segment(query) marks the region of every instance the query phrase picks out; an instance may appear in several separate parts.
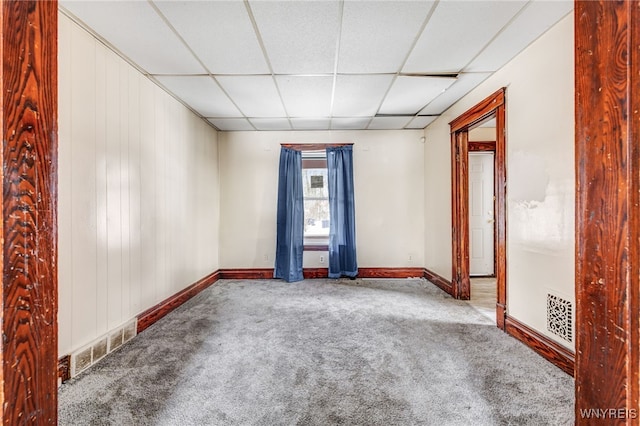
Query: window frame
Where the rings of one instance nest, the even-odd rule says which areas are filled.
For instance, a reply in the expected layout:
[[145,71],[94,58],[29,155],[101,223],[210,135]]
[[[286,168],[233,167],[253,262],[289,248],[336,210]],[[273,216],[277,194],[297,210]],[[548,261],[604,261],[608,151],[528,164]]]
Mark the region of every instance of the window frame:
[[[349,146],[354,144],[352,143],[281,143],[282,147],[299,151],[316,151],[325,150],[330,147],[336,147]],[[328,243],[329,242],[325,243],[326,240],[323,237],[323,242],[319,244],[311,244],[305,243],[303,246],[303,251],[328,251]],[[327,161],[325,156],[324,162]],[[304,168],[304,164],[302,167]]]

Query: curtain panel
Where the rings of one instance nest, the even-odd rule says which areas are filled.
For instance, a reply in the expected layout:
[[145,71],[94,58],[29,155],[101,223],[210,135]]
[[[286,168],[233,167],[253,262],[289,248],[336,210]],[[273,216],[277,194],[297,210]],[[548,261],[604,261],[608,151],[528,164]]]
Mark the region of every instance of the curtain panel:
[[277,212],[277,241],[274,276],[289,282],[293,282],[303,280],[303,263],[304,213],[302,176],[302,156],[300,151],[282,147],[280,155]]
[[327,147],[327,158],[330,220],[329,243],[329,269],[328,274],[330,278],[340,278],[341,276],[356,277],[358,272],[356,252],[355,212],[353,169],[353,153],[352,146]]

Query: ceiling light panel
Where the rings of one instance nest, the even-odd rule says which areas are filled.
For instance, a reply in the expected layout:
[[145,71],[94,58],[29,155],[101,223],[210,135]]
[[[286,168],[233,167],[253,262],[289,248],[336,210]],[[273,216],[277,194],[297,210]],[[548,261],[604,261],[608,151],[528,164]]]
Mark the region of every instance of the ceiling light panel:
[[306,77],[298,76],[276,76],[276,80],[279,87],[281,95],[287,111],[290,117],[329,117],[331,106],[331,99],[333,83],[333,77],[327,76]]
[[375,115],[380,104],[393,79],[393,75],[337,75],[335,94],[333,106],[333,116],[351,117],[366,116],[371,116]]
[[294,130],[329,130],[331,120],[328,118],[293,118],[290,120],[292,126]]
[[156,1],[156,5],[207,67],[209,71],[215,74],[264,74],[270,72],[243,1],[204,1],[182,2]]
[[241,117],[242,115],[211,77],[205,76],[157,76],[156,79],[171,92],[188,104],[200,114],[205,117]]
[[406,128],[411,129],[423,129],[438,118],[438,116],[418,116],[414,118],[410,122],[406,127]]
[[342,117],[338,118],[334,117],[331,121],[331,129],[338,130],[354,130],[365,129],[371,119],[370,117],[360,117],[352,118]]
[[288,130],[292,130],[288,119],[284,118],[253,118],[249,120],[257,130],[264,130],[275,131],[282,130],[280,131]]
[[200,74],[206,72],[193,55],[161,18],[149,3],[141,1],[61,1],[60,5],[73,14],[114,47],[145,71],[152,74]]
[[334,67],[340,19],[340,12],[339,1],[250,1],[250,6],[274,72],[280,74],[333,73]]
[[458,75],[456,82],[431,102],[423,109],[419,113],[419,115],[438,115],[442,113],[461,98],[483,81],[489,77],[490,73],[463,73]]
[[421,73],[458,72],[472,60],[493,37],[527,2],[523,0],[513,1],[459,1],[452,0],[439,2],[430,20],[403,68],[404,73]]
[[286,116],[277,88],[271,76],[217,76],[216,79],[247,117],[282,117]]
[[500,68],[566,15],[573,9],[573,1],[562,0],[554,1],[545,1],[537,0],[529,3],[522,13],[516,17],[512,23],[501,33],[497,37],[464,71],[494,71]]
[[413,117],[411,116],[394,116],[392,117],[374,117],[368,127],[368,129],[379,130],[392,130],[403,129]]
[[414,115],[451,85],[455,82],[456,78],[446,77],[425,77],[399,76],[394,82],[379,110],[379,114],[399,114]]
[[207,120],[212,123],[217,128],[222,131],[251,131],[255,130],[248,120],[243,118],[211,118]]
[[394,73],[398,72],[411,48],[424,20],[433,6],[434,2],[428,1],[381,1],[375,2],[353,1],[345,1],[343,15],[338,68],[338,72],[345,73]]

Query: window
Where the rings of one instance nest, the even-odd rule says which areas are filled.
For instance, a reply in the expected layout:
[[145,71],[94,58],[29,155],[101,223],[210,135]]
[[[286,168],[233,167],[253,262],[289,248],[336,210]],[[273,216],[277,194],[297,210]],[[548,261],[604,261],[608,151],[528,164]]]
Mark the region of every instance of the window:
[[315,151],[302,151],[302,172],[304,204],[304,242],[305,250],[327,250],[329,234],[329,208],[328,175],[326,155],[326,150],[319,150]]

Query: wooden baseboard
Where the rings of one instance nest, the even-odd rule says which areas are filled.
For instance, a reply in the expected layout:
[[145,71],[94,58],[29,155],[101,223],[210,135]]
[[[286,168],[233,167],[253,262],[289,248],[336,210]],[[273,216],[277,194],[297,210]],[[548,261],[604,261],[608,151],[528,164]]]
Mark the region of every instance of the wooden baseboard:
[[575,355],[570,351],[552,340],[513,318],[507,315],[505,322],[505,331],[510,335],[519,340],[543,357],[570,375],[574,376]]
[[58,359],[58,377],[63,383],[71,378],[71,355],[66,355]]
[[451,282],[438,274],[425,268],[423,271],[424,278],[440,288],[447,293],[453,296],[453,287]]
[[[368,268],[358,268],[358,278],[400,278],[423,277],[423,268],[406,268],[402,267],[394,268],[386,268],[382,267]],[[274,270],[265,268],[249,268],[245,269],[220,269],[220,279],[272,279],[274,274]],[[303,268],[304,279],[328,278],[328,268]]]
[[358,273],[358,277],[363,278],[408,278],[417,277],[419,278],[423,277],[423,268],[409,268],[399,267],[397,268],[359,268]]
[[219,269],[220,279],[272,279],[274,276],[274,268],[244,268],[240,269]]
[[220,271],[215,271],[181,291],[145,311],[137,316],[137,333],[141,332],[179,306],[200,292],[213,284],[220,279]]

